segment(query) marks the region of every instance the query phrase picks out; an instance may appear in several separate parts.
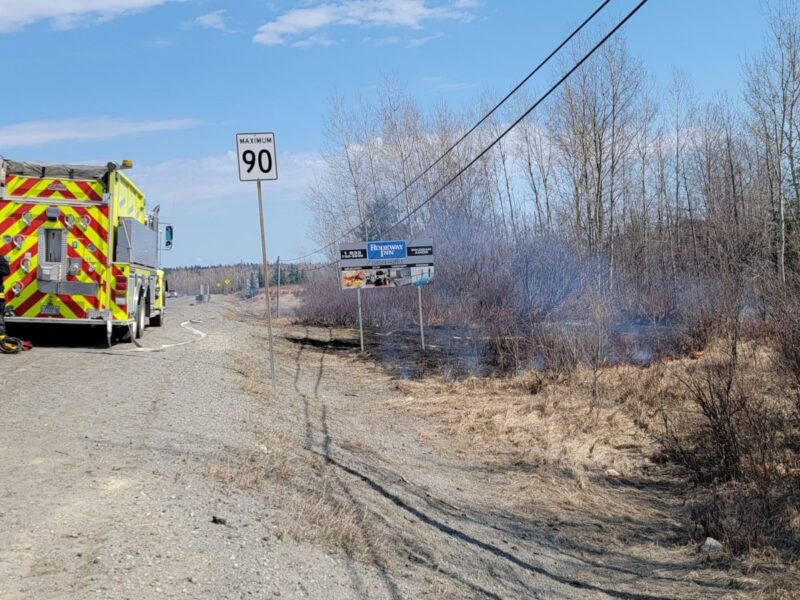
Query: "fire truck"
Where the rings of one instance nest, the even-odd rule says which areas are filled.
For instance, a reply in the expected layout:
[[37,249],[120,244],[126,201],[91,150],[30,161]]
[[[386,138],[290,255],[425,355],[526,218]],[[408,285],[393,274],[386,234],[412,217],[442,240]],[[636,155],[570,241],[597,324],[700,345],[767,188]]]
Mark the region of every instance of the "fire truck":
[[95,166],[17,162],[0,157],[0,253],[10,262],[10,273],[5,282],[5,320],[8,325],[46,323],[91,325],[102,329],[109,347],[114,340],[140,339],[146,326],[160,327],[164,322],[166,288],[160,261],[161,250],[172,248],[172,226],[159,224],[159,206],[148,213],[144,195],[123,171],[133,167],[131,161],[111,162],[104,166]]

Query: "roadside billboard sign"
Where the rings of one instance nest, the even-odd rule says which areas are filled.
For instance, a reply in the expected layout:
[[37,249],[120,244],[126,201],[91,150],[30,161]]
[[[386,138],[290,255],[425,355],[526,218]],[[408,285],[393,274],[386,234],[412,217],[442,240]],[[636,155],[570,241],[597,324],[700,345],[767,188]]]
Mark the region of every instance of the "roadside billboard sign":
[[341,244],[340,249],[340,283],[343,290],[400,287],[410,285],[419,286],[426,285],[434,279],[434,263],[433,244],[431,240],[394,241],[379,241]]

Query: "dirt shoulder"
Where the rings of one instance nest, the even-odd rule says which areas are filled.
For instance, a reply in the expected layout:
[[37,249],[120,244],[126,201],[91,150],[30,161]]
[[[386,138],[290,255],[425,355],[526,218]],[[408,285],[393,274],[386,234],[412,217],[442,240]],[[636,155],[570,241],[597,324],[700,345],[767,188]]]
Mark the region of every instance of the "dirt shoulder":
[[[278,395],[251,378],[255,368],[243,354],[233,356],[242,367],[243,388],[262,399],[265,417],[259,434],[267,447],[290,448],[290,458],[281,457],[274,466],[282,491],[270,501],[297,508],[286,529],[288,536],[345,557],[379,577],[380,588],[354,587],[352,597],[545,598],[681,598],[747,597],[764,592],[763,581],[722,564],[702,564],[676,509],[683,500],[661,471],[642,472],[640,442],[596,444],[597,462],[590,470],[531,458],[535,455],[515,449],[513,440],[490,447],[467,422],[449,423],[433,406],[438,389],[430,383],[398,383],[383,368],[360,357],[356,335],[350,331],[283,325],[275,344],[280,358]],[[448,401],[469,404],[473,395],[467,388],[448,391]],[[549,450],[555,452],[562,441],[552,437]],[[256,342],[264,348],[265,335],[256,333]],[[263,484],[244,485],[259,494]],[[497,414],[498,431],[506,415]]]
[[[441,415],[418,410],[443,390],[405,389],[380,366],[361,358],[354,332],[301,327],[278,321],[276,331],[277,393],[270,386],[265,326],[250,314],[254,307],[217,298],[208,306],[177,302],[163,331],[150,330],[143,341],[150,351],[55,346],[3,360],[4,392],[0,443],[0,598],[401,598],[677,598],[750,597],[763,588],[757,577],[747,578],[724,565],[700,564],[673,509],[677,500],[657,478],[610,478],[524,459],[508,445],[491,452],[476,432],[460,432]],[[472,393],[467,389],[446,392],[468,404]]]
[[[252,339],[253,326],[234,321],[223,303],[193,306],[187,298],[171,305],[165,328],[148,330],[142,341],[149,352],[122,343],[109,350],[70,341],[2,359],[3,393],[0,423],[0,599],[164,598],[327,597],[329,589],[350,588],[350,571],[346,562],[315,547],[285,539],[275,522],[285,522],[279,511],[264,505],[263,498],[228,492],[211,470],[225,457],[260,448],[251,426],[262,419],[260,402],[240,390],[241,380],[229,355],[240,347],[240,340]],[[193,329],[208,335],[203,340]]]

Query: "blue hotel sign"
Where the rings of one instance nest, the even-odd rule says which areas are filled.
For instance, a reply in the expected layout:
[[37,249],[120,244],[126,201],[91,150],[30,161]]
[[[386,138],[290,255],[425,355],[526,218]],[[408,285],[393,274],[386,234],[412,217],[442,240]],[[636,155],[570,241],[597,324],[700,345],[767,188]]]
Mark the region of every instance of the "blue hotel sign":
[[385,241],[367,242],[367,254],[369,260],[392,260],[403,259],[407,257],[406,241],[401,240],[396,241]]

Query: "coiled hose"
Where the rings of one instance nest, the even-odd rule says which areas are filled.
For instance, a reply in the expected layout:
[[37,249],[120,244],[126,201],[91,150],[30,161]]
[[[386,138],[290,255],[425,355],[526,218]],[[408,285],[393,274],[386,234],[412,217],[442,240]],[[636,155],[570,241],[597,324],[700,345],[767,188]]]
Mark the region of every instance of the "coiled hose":
[[7,354],[16,354],[22,352],[25,348],[23,341],[14,337],[4,336],[0,336],[0,352]]

